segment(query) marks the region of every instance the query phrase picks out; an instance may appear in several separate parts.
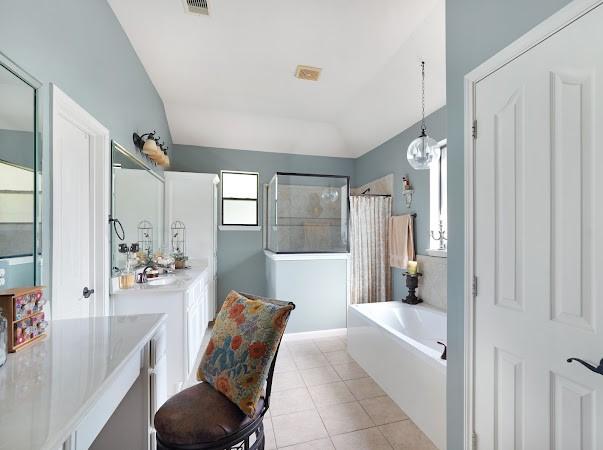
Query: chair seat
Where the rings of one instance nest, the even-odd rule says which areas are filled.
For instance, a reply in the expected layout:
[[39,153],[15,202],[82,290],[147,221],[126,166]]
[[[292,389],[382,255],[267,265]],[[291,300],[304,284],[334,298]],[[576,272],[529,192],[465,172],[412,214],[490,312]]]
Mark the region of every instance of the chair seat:
[[237,406],[207,383],[203,382],[186,389],[170,398],[156,413],[154,423],[158,436],[162,443],[169,445],[201,445],[214,443],[234,435],[257,420],[263,410],[263,398],[257,408],[258,414],[253,418],[246,416]]

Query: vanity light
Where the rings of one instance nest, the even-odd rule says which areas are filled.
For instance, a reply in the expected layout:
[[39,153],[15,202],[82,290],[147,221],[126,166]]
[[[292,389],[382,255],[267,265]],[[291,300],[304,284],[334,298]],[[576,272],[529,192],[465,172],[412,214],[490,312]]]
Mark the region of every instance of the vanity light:
[[440,159],[440,149],[434,139],[428,136],[425,119],[425,61],[421,62],[422,84],[422,112],[421,131],[420,136],[409,145],[407,152],[407,160],[412,167],[417,170],[424,170],[429,169],[431,164]]
[[140,135],[133,133],[133,141],[135,145],[141,152],[145,156],[154,163],[162,167],[167,167],[170,163],[169,157],[167,155],[167,146],[163,143],[159,143],[160,136],[155,137],[156,133],[154,130],[153,132]]

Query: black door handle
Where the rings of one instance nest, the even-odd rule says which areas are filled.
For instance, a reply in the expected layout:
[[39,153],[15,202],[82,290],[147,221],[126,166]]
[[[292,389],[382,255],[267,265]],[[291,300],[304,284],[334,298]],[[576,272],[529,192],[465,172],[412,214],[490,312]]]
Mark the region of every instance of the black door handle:
[[581,364],[593,372],[603,375],[603,360],[602,358],[598,367],[597,367],[581,359],[572,357],[572,358],[567,359],[568,364],[569,363],[573,363],[571,362],[575,361]]
[[93,294],[94,294],[95,290],[93,289],[89,289],[88,287],[84,287],[83,292],[83,297],[87,299],[88,298]]

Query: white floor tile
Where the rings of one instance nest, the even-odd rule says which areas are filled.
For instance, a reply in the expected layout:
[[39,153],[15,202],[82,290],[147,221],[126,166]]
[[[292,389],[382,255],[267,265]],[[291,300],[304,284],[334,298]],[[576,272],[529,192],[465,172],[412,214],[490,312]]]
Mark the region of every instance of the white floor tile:
[[342,350],[338,351],[330,352],[324,354],[329,363],[333,365],[344,364],[354,362],[353,358],[350,356],[346,350]]
[[279,373],[293,371],[297,370],[297,367],[296,367],[292,357],[278,354],[274,374]]
[[368,375],[357,363],[353,362],[341,364],[334,364],[333,367],[343,380],[347,380],[367,377]]
[[392,399],[387,396],[380,396],[361,400],[360,403],[365,410],[377,425],[385,425],[385,424],[397,422],[408,419],[408,417],[397,405]]
[[316,406],[325,406],[343,403],[348,403],[356,400],[349,389],[347,387],[344,382],[337,382],[328,384],[308,387],[309,391]]
[[298,371],[294,369],[294,371],[283,372],[275,373],[273,377],[272,392],[277,392],[285,390],[303,387],[305,386],[304,380]]
[[296,412],[315,409],[312,399],[306,387],[305,387],[276,392],[271,395],[270,402],[270,410],[273,421],[276,416],[288,414]]
[[294,356],[294,361],[297,368],[301,370],[306,369],[318,367],[328,366],[329,364],[327,360],[321,352],[317,354],[306,354]]
[[370,429],[361,430],[332,437],[336,450],[391,450],[392,448],[388,442],[377,428],[368,428]]
[[281,450],[334,450],[334,446],[329,438],[325,438],[323,439],[317,440],[291,446],[281,447]]
[[379,427],[380,430],[395,450],[437,450],[433,444],[411,420],[405,420],[405,421],[384,425]]
[[362,400],[375,397],[386,395],[384,391],[369,377],[364,378],[349,380],[345,381],[347,386],[357,400]]
[[374,427],[375,425],[368,415],[357,401],[350,403],[331,405],[318,407],[318,411],[329,434],[331,436],[366,428]]
[[314,342],[321,352],[326,353],[336,351],[345,350],[346,346],[343,340],[336,338],[328,338],[315,340]]
[[307,386],[313,386],[341,381],[339,376],[331,366],[327,366],[313,368],[301,370],[300,374]]
[[317,411],[313,410],[273,417],[273,423],[277,446],[280,448],[324,438],[328,438],[327,432]]

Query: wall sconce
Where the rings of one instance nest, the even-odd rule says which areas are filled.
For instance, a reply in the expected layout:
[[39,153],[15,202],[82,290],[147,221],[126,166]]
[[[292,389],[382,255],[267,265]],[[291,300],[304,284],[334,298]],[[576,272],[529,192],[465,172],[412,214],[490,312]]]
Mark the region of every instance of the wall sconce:
[[403,193],[406,208],[410,208],[412,204],[413,195],[414,191],[409,179],[409,175],[407,175],[403,177],[402,195]]
[[142,154],[156,165],[163,167],[169,166],[170,162],[167,152],[168,147],[163,143],[159,143],[160,137],[156,136],[156,131],[139,135],[133,132],[133,141],[135,146]]

